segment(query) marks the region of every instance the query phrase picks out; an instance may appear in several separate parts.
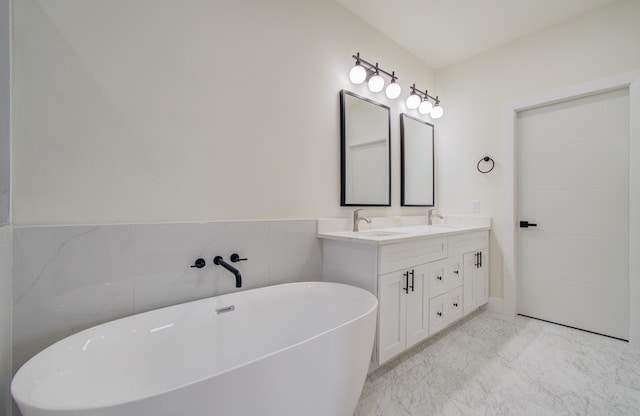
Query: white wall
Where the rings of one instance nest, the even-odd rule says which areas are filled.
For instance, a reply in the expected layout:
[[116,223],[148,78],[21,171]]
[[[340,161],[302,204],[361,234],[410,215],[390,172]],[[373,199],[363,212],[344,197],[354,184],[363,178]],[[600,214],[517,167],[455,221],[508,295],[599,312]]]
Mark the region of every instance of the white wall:
[[[438,72],[437,85],[440,96],[445,97],[446,113],[436,129],[437,138],[436,151],[439,205],[445,213],[470,213],[472,199],[481,200],[481,214],[492,216],[495,220],[491,244],[491,296],[501,298],[503,294],[502,251],[505,230],[504,195],[505,177],[501,167],[511,155],[503,154],[503,114],[508,103],[523,98],[640,68],[640,49],[637,44],[640,39],[640,2],[631,0],[620,2],[475,57]],[[477,161],[487,154],[496,161],[496,168],[492,173],[484,175],[476,171]]]
[[10,71],[10,0],[0,0],[0,416],[10,415],[12,403],[9,388],[12,375],[12,227],[3,225],[10,221],[9,209],[10,203],[10,85],[11,78]]
[[[14,123],[13,200],[14,224],[65,224],[348,216],[350,209],[339,207],[339,92],[343,87],[389,105],[383,93],[374,95],[348,82],[348,71],[354,62],[351,55],[359,51],[364,58],[396,72],[406,92],[413,81],[422,88],[433,88],[434,71],[331,0],[242,0],[238,1],[162,0],[26,0],[15,3],[14,40]],[[368,215],[399,214],[399,111],[404,110],[403,100],[397,100],[392,113],[394,208],[373,210]],[[423,213],[407,208],[401,213]]]
[[10,109],[10,103],[11,73],[10,69],[11,45],[10,0],[0,0],[0,224],[8,223],[10,219],[9,214],[10,200],[9,202],[10,191],[10,120],[11,116]]

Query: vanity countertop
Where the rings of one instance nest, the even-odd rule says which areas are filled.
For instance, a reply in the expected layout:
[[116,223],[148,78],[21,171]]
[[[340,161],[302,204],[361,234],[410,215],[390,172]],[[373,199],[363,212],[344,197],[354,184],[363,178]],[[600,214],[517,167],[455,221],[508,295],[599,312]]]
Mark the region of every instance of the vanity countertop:
[[490,230],[490,225],[474,225],[452,224],[440,224],[436,225],[420,225],[380,228],[381,229],[363,230],[358,232],[348,231],[320,232],[317,234],[318,238],[335,240],[358,243],[377,245],[386,245],[427,238],[432,237],[441,237],[473,231]]

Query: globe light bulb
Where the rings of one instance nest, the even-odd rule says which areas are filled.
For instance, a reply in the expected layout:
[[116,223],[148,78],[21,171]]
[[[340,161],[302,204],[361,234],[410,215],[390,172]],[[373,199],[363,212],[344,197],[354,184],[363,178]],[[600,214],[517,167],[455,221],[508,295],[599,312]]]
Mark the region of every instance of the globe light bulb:
[[371,92],[379,92],[383,89],[384,85],[384,79],[379,75],[377,74],[372,76],[369,80],[368,85]]
[[443,108],[438,104],[436,104],[433,108],[430,113],[430,117],[433,119],[438,119],[442,117],[444,112]]
[[367,75],[367,71],[366,70],[363,66],[358,63],[351,68],[349,75],[351,82],[357,85],[363,83],[365,80]]
[[392,81],[387,87],[385,91],[386,95],[389,99],[394,99],[399,97],[401,93],[401,89],[400,85],[396,82]]
[[433,108],[433,104],[427,98],[420,103],[418,110],[421,114],[426,115],[430,113]]
[[407,108],[412,109],[412,110],[418,108],[421,102],[421,99],[417,94],[413,93],[407,98],[406,103]]

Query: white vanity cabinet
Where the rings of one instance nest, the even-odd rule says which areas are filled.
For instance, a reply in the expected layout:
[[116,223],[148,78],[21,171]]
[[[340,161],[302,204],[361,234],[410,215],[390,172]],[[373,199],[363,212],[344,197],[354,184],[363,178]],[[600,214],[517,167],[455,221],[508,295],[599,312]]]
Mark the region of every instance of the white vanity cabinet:
[[486,247],[464,255],[464,315],[468,314],[474,310],[488,302],[488,274],[487,270],[488,254]]
[[432,335],[444,328],[461,317],[463,309],[462,289],[463,281],[463,256],[454,256],[429,264],[430,298],[429,318],[430,324],[429,334]]
[[384,274],[378,277],[378,296],[379,302],[377,335],[378,343],[378,362],[383,362],[421,341],[429,335],[428,291],[425,286],[426,280],[426,265],[420,265],[409,269]]
[[489,258],[488,254],[489,234],[487,231],[478,231],[449,237],[449,251],[450,255],[463,255],[463,315],[466,315],[488,302],[488,264]]
[[393,238],[380,231],[377,240],[375,234],[361,234],[342,232],[319,234],[323,242],[323,280],[354,285],[368,290],[379,298],[378,323],[373,355],[374,368],[444,328],[488,301],[488,227],[480,230],[476,228],[468,231],[447,232],[409,238]]

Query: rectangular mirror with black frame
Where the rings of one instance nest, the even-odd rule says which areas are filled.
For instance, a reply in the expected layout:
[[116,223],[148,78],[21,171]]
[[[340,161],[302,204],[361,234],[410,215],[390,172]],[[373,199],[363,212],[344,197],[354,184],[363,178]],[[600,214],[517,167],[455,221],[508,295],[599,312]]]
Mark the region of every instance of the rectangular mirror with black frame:
[[400,114],[401,128],[401,206],[412,206],[431,207],[435,205],[434,160],[434,126],[431,124],[406,114]]
[[390,109],[389,107],[343,89],[340,94],[341,122],[341,206],[391,206],[391,199]]

